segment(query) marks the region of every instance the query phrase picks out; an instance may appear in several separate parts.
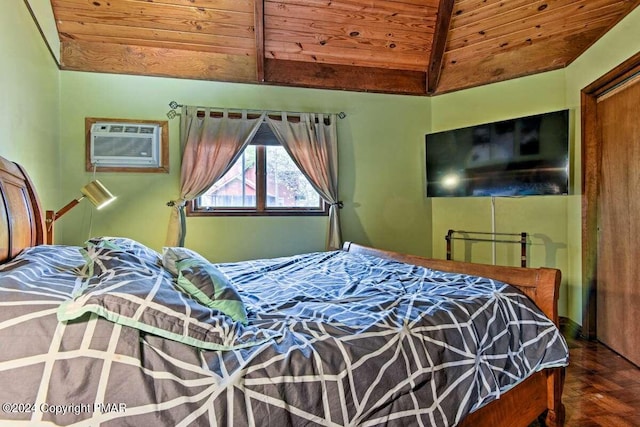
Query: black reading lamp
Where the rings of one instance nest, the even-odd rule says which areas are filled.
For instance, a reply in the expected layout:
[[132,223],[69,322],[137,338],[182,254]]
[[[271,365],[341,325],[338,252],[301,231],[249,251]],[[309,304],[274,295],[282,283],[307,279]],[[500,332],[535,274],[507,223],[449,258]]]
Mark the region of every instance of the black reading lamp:
[[53,244],[53,230],[54,222],[77,205],[86,197],[97,209],[100,209],[107,205],[116,199],[104,185],[99,180],[94,180],[81,188],[82,197],[74,199],[57,212],[50,210],[46,210],[46,244]]

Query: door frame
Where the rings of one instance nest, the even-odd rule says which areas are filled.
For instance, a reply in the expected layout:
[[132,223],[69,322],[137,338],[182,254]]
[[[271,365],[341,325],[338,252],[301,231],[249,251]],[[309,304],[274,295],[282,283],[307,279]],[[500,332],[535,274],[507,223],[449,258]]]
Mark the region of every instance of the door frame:
[[599,97],[617,86],[640,71],[640,51],[630,58],[581,90],[581,132],[582,142],[581,146],[582,188],[582,299],[583,303],[582,320],[582,335],[589,339],[596,339],[597,327],[596,317],[597,275],[598,233],[597,229],[598,221],[598,187],[601,174],[601,164],[602,142],[600,125],[597,112],[597,101]]

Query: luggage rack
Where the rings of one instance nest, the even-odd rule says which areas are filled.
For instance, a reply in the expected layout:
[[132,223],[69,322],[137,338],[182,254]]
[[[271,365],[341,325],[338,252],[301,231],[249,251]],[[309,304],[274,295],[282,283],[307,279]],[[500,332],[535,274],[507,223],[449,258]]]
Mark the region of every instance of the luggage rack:
[[[449,229],[445,237],[446,243],[446,260],[452,260],[452,240],[474,241],[479,242],[506,243],[521,244],[521,254],[520,259],[522,268],[527,266],[527,232],[515,233],[478,232]],[[501,238],[497,238],[500,236],[519,236],[520,240]],[[459,234],[464,235],[461,237],[454,237],[454,234]]]

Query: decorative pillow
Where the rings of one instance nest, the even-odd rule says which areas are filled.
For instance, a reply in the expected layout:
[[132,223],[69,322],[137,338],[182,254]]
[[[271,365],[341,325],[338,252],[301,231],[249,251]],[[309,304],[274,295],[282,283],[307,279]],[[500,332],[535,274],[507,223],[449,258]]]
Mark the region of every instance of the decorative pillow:
[[173,275],[178,276],[179,272],[176,264],[180,261],[186,259],[197,259],[203,262],[208,263],[209,261],[197,252],[187,248],[181,247],[164,247],[162,257],[162,264],[164,268],[171,272]]
[[81,254],[85,260],[85,265],[82,269],[81,274],[87,277],[98,276],[111,270],[115,266],[120,268],[134,266],[143,267],[147,269],[151,266],[161,266],[161,258],[159,253],[132,239],[119,237],[99,237],[90,239],[85,243],[85,247],[79,249]]
[[177,285],[184,291],[206,306],[212,308],[216,309],[228,315],[235,321],[248,324],[246,309],[242,300],[236,289],[227,277],[213,265],[207,261],[196,257],[197,258],[189,258],[178,261],[176,265],[178,273]]
[[78,280],[71,300],[63,302],[57,311],[58,321],[68,321],[79,318],[88,312],[97,314],[113,322],[203,349],[226,350],[256,345],[281,335],[278,331],[244,324],[235,321],[217,308],[207,307],[193,298],[189,298],[174,285],[175,278],[159,264],[148,263],[132,254],[105,248],[93,248],[93,260],[96,266],[104,266],[103,274],[91,276],[84,280]]
[[144,259],[149,262],[159,262],[161,257],[159,253],[141,243],[129,238],[104,236],[105,237],[98,237],[89,239],[85,244],[85,248],[95,247],[115,250],[130,253]]

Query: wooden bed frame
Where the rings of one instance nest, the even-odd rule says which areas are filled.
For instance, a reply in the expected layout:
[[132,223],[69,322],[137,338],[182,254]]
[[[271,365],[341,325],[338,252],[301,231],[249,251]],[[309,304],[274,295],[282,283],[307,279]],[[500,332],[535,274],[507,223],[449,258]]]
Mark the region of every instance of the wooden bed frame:
[[[564,422],[564,409],[561,399],[564,377],[564,368],[544,370],[535,374],[501,396],[502,397],[471,414],[459,425],[465,427],[527,427],[546,411],[545,423],[548,427],[562,426]],[[42,209],[34,187],[25,170],[15,163],[0,157],[0,263],[10,260],[26,248],[44,243],[45,233],[45,226]],[[509,283],[519,288],[533,300],[549,318],[558,324],[557,301],[560,282],[560,271],[556,269],[538,268],[505,267],[432,259],[375,249],[347,242],[343,249],[350,252],[369,254],[445,271],[465,273],[492,278]]]

